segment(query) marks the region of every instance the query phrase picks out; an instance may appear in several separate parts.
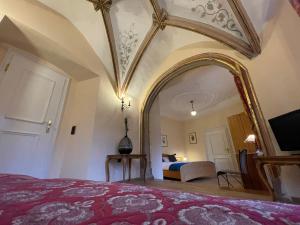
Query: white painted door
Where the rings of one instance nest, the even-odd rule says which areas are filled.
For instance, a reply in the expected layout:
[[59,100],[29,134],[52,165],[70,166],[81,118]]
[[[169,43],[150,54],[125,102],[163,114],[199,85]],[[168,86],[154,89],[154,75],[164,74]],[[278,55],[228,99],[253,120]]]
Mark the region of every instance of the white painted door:
[[234,161],[234,156],[233,151],[231,147],[230,140],[227,131],[225,127],[220,127],[222,128],[217,128],[206,132],[205,137],[206,135],[206,144],[207,152],[209,160],[214,162],[216,166],[216,170],[218,171],[223,170],[231,170],[235,171],[236,167]]
[[[1,67],[0,80],[0,173],[13,173],[24,174],[42,178],[48,177],[49,168],[52,158],[52,151],[65,95],[68,79],[64,76],[45,66],[36,62],[32,59],[11,51],[9,51]],[[8,71],[6,64],[10,64]]]

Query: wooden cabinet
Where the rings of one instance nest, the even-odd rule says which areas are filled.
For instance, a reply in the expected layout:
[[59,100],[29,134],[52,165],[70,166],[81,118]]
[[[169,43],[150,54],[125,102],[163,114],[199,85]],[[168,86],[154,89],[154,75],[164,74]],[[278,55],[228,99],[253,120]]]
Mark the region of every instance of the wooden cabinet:
[[234,146],[236,153],[237,161],[239,161],[239,150],[247,149],[247,170],[248,170],[247,174],[243,174],[243,181],[245,189],[263,190],[267,190],[261,179],[258,175],[258,172],[255,165],[254,158],[256,155],[256,147],[254,143],[246,143],[244,142],[248,135],[254,133],[252,130],[252,125],[249,118],[245,112],[239,114],[228,117],[228,122]]
[[244,112],[239,114],[228,117],[228,122],[233,142],[236,153],[240,152],[239,151],[239,150],[246,149],[248,150],[248,153],[254,153],[256,152],[256,148],[254,143],[246,143],[244,142],[247,137],[249,134],[253,134],[252,127],[249,117]]

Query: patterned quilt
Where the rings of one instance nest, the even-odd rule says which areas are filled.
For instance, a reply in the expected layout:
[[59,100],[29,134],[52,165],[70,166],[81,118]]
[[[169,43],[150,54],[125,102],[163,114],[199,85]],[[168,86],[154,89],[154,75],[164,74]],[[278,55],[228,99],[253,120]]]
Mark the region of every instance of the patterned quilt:
[[43,180],[25,176],[0,174],[0,224],[27,225],[69,225],[74,224],[97,225],[107,224],[120,225],[140,224],[147,225],[163,225],[168,224],[179,225],[183,224],[222,225],[236,225],[281,224],[293,225],[300,224],[300,206],[268,202],[245,200],[239,200],[206,195],[151,188],[126,184],[64,179],[53,179]]

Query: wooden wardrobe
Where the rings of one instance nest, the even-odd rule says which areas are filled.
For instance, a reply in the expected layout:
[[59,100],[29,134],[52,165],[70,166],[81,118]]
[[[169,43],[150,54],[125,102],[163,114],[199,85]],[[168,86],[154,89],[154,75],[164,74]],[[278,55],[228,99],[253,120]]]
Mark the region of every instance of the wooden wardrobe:
[[236,154],[237,160],[238,158],[239,150],[246,149],[248,150],[247,158],[248,174],[244,177],[243,181],[245,189],[263,190],[267,190],[265,186],[259,176],[256,167],[254,158],[256,155],[256,147],[254,143],[245,143],[245,140],[249,135],[254,133],[252,129],[252,125],[250,120],[247,114],[243,112],[239,114],[228,117],[228,122]]

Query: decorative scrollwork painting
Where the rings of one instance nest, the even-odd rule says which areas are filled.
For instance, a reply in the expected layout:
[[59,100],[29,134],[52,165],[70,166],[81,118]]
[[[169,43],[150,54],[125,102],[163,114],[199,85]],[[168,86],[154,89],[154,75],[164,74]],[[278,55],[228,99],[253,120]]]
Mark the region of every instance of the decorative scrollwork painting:
[[130,59],[133,57],[134,51],[137,47],[138,42],[139,40],[139,36],[137,32],[136,33],[134,25],[136,24],[132,23],[129,30],[125,30],[119,33],[119,39],[118,37],[119,45],[119,59],[121,74],[121,80],[124,80],[129,66]]
[[200,18],[203,18],[208,17],[210,21],[218,26],[220,26],[224,29],[226,29],[231,32],[236,32],[240,37],[244,36],[241,29],[237,27],[237,25],[234,19],[233,20],[233,16],[229,11],[229,10],[225,8],[223,3],[221,1],[213,0],[206,1],[206,3],[203,3],[203,1],[197,0],[190,0],[195,3],[197,4],[191,8],[191,11],[199,14]]
[[244,41],[247,41],[243,30],[238,21],[235,17],[227,0],[162,0],[165,4],[167,11],[172,15],[187,19],[193,21],[209,25],[215,27],[224,31]]

